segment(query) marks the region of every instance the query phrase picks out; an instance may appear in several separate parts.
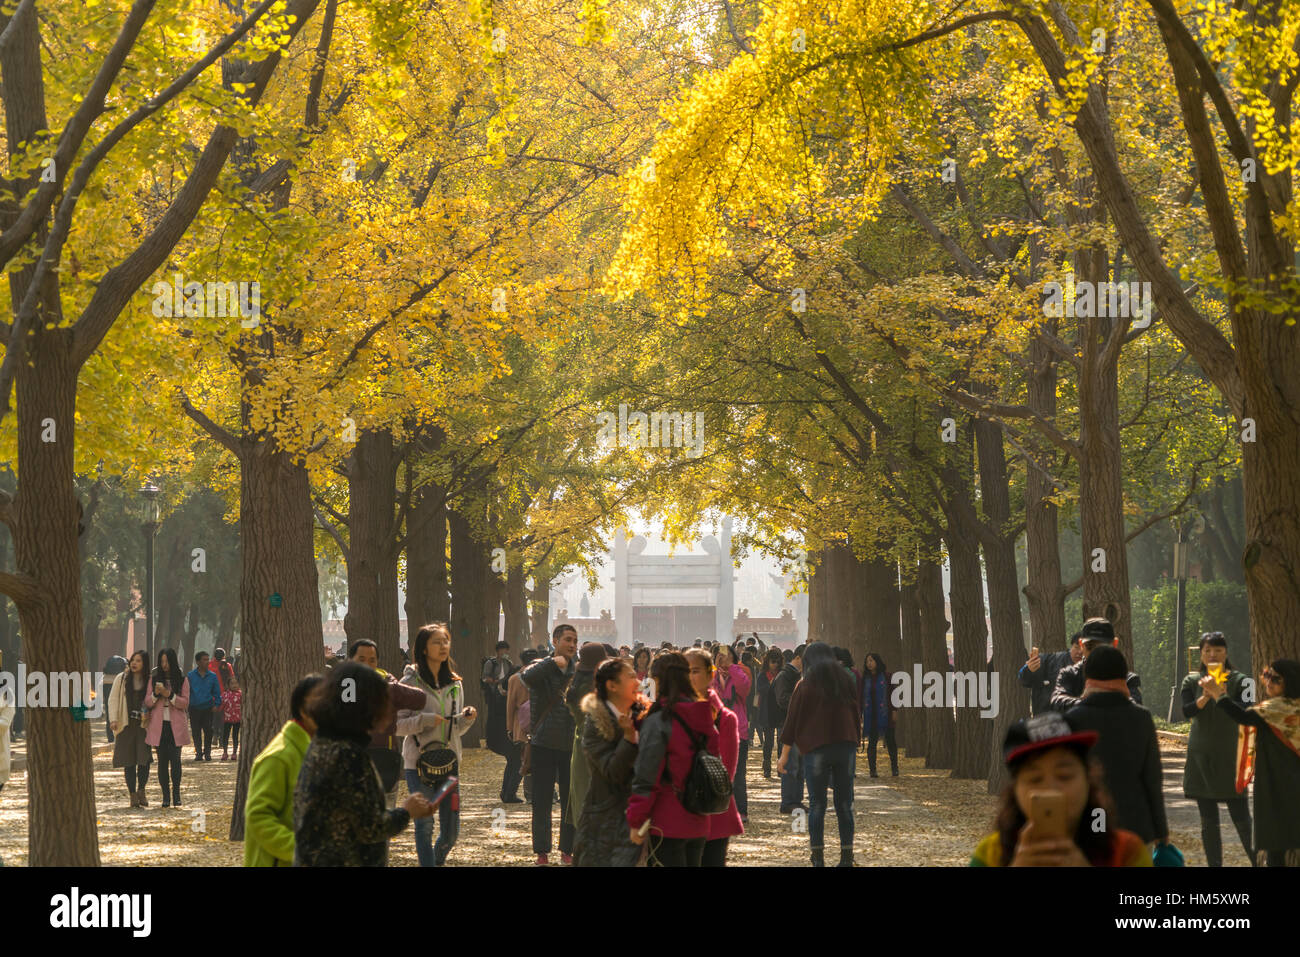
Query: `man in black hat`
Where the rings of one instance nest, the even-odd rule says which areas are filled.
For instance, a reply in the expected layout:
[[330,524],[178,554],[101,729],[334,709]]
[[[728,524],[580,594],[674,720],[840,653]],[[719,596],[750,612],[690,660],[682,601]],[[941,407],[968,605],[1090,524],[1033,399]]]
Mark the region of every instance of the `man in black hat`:
[[1093,752],[1103,767],[1106,785],[1115,803],[1119,826],[1138,834],[1144,842],[1168,843],[1168,829],[1162,787],[1163,775],[1155,724],[1149,712],[1131,700],[1126,684],[1127,666],[1124,656],[1117,648],[1101,643],[1086,659],[1084,669],[1086,683],[1082,703],[1067,712],[1066,718],[1075,729],[1097,731],[1099,738]]
[[[1104,618],[1091,618],[1085,622],[1079,633],[1078,642],[1081,648],[1082,660],[1068,667],[1062,668],[1058,675],[1050,700],[1050,706],[1054,711],[1065,712],[1081,703],[1086,681],[1084,670],[1087,658],[1096,648],[1104,646],[1118,646],[1112,623]],[[1138,704],[1142,703],[1139,676],[1129,671],[1125,680],[1132,700]]]

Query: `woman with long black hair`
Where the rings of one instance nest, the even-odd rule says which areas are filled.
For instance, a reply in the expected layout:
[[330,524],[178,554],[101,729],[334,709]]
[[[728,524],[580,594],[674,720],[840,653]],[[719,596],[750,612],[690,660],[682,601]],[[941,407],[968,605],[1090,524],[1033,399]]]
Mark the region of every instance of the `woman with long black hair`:
[[[1259,681],[1265,696],[1258,704],[1246,708],[1229,698],[1224,687],[1209,674],[1199,682],[1203,690],[1217,701],[1215,706],[1244,728],[1238,751],[1238,785],[1243,791],[1254,773],[1255,849],[1264,851],[1268,867],[1287,866],[1287,859],[1300,854],[1300,755],[1300,662],[1289,659],[1274,659],[1262,673]],[[1252,737],[1254,741],[1252,769],[1250,754]]]
[[877,778],[876,750],[879,738],[883,735],[890,758],[892,776],[899,776],[897,747],[895,733],[896,716],[890,693],[890,674],[881,656],[873,651],[865,656],[861,687],[861,702],[863,721],[862,731],[867,740],[867,752],[870,777]]
[[187,717],[190,690],[188,679],[181,669],[176,649],[164,648],[159,654],[159,661],[144,699],[144,706],[150,713],[147,743],[156,749],[159,766],[158,775],[163,794],[162,807],[181,806],[180,786],[181,778],[181,749],[192,742]]
[[773,699],[772,685],[785,666],[785,660],[780,648],[770,647],[764,656],[762,666],[757,676],[756,682],[758,702],[757,712],[759,733],[763,750],[762,772],[765,778],[771,778],[771,758],[775,737],[780,728],[778,709]]
[[[447,777],[458,774],[462,751],[461,738],[477,718],[475,708],[465,706],[463,684],[450,656],[451,636],[446,623],[435,622],[422,627],[417,634],[413,650],[413,664],[407,665],[400,683],[419,688],[427,694],[423,711],[401,710],[396,730],[406,736],[403,746],[404,769],[409,792],[432,800]],[[432,816],[415,820],[415,842],[420,866],[442,866],[459,837],[459,795],[452,795],[438,804],[439,836],[434,844]],[[426,774],[422,777],[419,765],[422,752],[426,755]],[[430,762],[427,757],[435,753],[443,755],[438,762]],[[433,776],[428,770],[431,764],[441,769]]]
[[840,866],[853,866],[854,819],[853,810],[855,759],[861,721],[857,691],[851,674],[842,667],[829,644],[819,641],[808,644],[804,652],[802,677],[793,690],[780,738],[782,746],[777,773],[784,773],[794,745],[802,757],[804,773],[810,793],[808,825],[812,863],[814,867],[824,866],[823,844],[828,784],[832,789],[840,839]]
[[152,756],[146,737],[144,722],[148,716],[144,703],[149,687],[149,662],[147,651],[137,651],[131,657],[126,669],[115,676],[108,699],[108,718],[114,737],[113,768],[123,768],[130,798],[130,807],[148,807],[146,788]]
[[1186,675],[1181,687],[1182,715],[1191,722],[1183,780],[1184,795],[1197,803],[1207,866],[1222,867],[1222,848],[1219,803],[1225,804],[1247,856],[1252,857],[1252,824],[1247,794],[1236,790],[1236,759],[1239,726],[1225,711],[1215,707],[1215,700],[1200,687],[1201,679],[1212,674],[1229,699],[1244,707],[1248,677],[1233,669],[1229,660],[1226,638],[1221,632],[1207,632],[1200,636],[1200,665],[1198,671]]

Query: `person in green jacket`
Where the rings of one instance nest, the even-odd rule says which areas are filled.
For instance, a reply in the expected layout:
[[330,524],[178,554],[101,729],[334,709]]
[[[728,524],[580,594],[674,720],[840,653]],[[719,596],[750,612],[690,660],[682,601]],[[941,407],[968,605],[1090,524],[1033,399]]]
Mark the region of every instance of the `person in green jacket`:
[[257,756],[252,764],[245,809],[244,866],[276,867],[293,865],[295,846],[293,823],[294,791],[304,756],[316,729],[314,720],[302,710],[309,695],[324,678],[321,674],[313,674],[301,680],[293,690],[290,701],[292,718]]
[[1213,698],[1203,692],[1199,682],[1212,673],[1228,698],[1244,706],[1248,705],[1243,699],[1248,678],[1234,669],[1228,659],[1226,637],[1220,632],[1206,632],[1200,638],[1201,663],[1199,671],[1188,674],[1180,688],[1183,716],[1191,722],[1183,782],[1185,797],[1196,801],[1201,821],[1201,831],[1208,867],[1222,867],[1219,802],[1226,805],[1247,856],[1252,858],[1252,824],[1247,795],[1236,790],[1238,726],[1227,714],[1215,708]]
[[581,737],[587,715],[582,710],[582,699],[594,689],[594,675],[598,665],[608,657],[608,651],[602,643],[589,642],[581,647],[574,673],[565,695],[565,703],[574,718],[575,726],[574,744],[570,759],[569,816],[576,830],[579,825],[582,811],[590,784],[590,771],[582,745]]

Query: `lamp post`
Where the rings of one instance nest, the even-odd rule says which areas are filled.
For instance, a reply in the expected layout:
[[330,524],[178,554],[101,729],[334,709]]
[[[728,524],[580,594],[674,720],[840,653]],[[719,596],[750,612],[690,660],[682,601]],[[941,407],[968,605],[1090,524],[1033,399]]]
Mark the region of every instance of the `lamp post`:
[[145,597],[146,619],[146,648],[151,665],[155,663],[153,618],[154,608],[154,568],[153,543],[159,524],[159,506],[157,498],[161,490],[150,481],[139,490],[144,500],[143,511],[144,520],[142,527],[145,534],[146,556],[146,593]]
[[1188,575],[1188,545],[1186,541],[1186,524],[1181,521],[1177,523],[1178,538],[1174,548],[1174,576],[1177,587],[1177,596],[1175,626],[1175,638],[1173,648],[1173,681],[1167,721],[1173,723],[1175,714],[1175,704],[1181,679],[1179,655],[1184,646],[1186,584]]

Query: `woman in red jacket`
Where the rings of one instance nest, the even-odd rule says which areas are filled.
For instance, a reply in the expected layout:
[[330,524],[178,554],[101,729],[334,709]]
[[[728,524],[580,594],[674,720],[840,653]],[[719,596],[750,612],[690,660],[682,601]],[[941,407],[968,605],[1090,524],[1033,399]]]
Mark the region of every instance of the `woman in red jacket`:
[[[666,652],[655,658],[651,672],[659,697],[639,727],[639,744],[627,814],[633,843],[640,844],[650,839],[649,865],[654,866],[701,866],[705,845],[710,835],[710,816],[689,813],[678,798],[694,761],[693,737],[703,741],[709,753],[721,757],[720,736],[714,724],[713,705],[691,685],[688,659],[679,652]],[[649,821],[647,834],[640,830]]]
[[[719,735],[720,756],[728,773],[735,781],[741,750],[748,743],[740,741],[738,715],[724,704],[718,693],[712,658],[706,650],[691,648],[684,653],[689,662],[691,686],[698,692],[706,696],[712,708],[713,719]],[[709,839],[705,846],[702,862],[703,866],[725,866],[729,837],[744,833],[743,820],[738,808],[734,789],[728,809],[722,813],[709,815]],[[729,655],[729,649],[720,648],[720,659]]]

